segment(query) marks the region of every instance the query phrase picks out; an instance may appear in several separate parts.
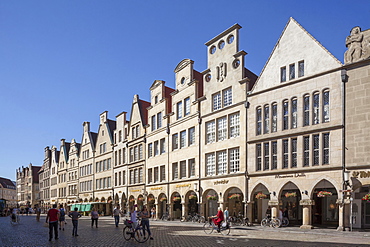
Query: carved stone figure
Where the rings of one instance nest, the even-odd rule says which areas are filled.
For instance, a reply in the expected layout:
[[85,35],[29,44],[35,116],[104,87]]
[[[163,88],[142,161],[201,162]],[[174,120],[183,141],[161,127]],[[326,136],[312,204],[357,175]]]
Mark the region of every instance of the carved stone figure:
[[219,67],[218,65],[217,68],[217,80],[221,82],[223,81],[226,76],[226,63],[220,63]]
[[346,39],[346,47],[349,49],[345,52],[344,59],[345,64],[350,63],[356,62],[367,58],[370,57],[370,47],[369,30],[362,32],[360,27],[357,26],[351,29],[350,35]]

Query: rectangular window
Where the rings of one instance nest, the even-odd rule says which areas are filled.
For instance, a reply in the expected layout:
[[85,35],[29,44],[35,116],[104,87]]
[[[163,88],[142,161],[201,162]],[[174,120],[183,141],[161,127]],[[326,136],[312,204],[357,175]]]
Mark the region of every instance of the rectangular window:
[[229,172],[232,173],[239,172],[240,168],[240,155],[239,148],[237,148],[229,150]]
[[304,98],[303,113],[303,125],[305,126],[309,126],[310,122],[310,96],[306,95]]
[[137,161],[139,157],[139,148],[140,147],[136,146],[134,148],[134,161]]
[[178,149],[178,134],[176,133],[177,134],[173,134],[172,137],[172,150],[174,150]]
[[292,98],[291,105],[292,103],[291,110],[291,128],[297,128],[298,117],[297,110],[297,100],[295,97],[293,100]]
[[285,66],[281,68],[280,69],[280,78],[281,82],[285,82],[286,80],[286,67]]
[[188,132],[189,137],[188,144],[189,146],[195,144],[195,127],[193,127],[189,129]]
[[122,164],[122,150],[120,149],[118,153],[119,153],[118,158],[118,163],[121,164]]
[[269,113],[269,107],[270,106],[266,105],[264,107],[264,132],[265,134],[269,133],[270,118]]
[[179,175],[178,172],[178,163],[173,163],[172,166],[172,170],[173,180],[175,180],[179,178],[178,175]]
[[240,118],[239,113],[235,113],[235,114],[230,115],[229,119],[230,123],[229,122],[230,134],[230,138],[237,137],[240,135]]
[[140,170],[136,169],[134,171],[134,183],[139,183],[139,171]]
[[138,179],[139,183],[141,183],[143,182],[143,168],[139,168],[138,171],[139,169],[139,181]]
[[152,168],[151,168],[149,169],[148,170],[148,182],[149,184],[153,182],[152,177]]
[[288,168],[289,166],[289,153],[288,140],[286,139],[284,140],[283,141],[283,168]]
[[294,138],[292,139],[291,140],[291,167],[293,168],[297,167],[297,140],[298,139]]
[[261,135],[262,131],[262,112],[261,107],[260,107],[256,109],[256,135]]
[[182,101],[181,101],[177,103],[177,119],[179,119],[183,117],[183,112],[182,114],[183,108],[182,109],[183,105],[182,107]]
[[188,162],[188,177],[194,177],[195,175],[195,159],[189,159]]
[[217,119],[217,140],[220,141],[225,140],[227,136],[227,122],[226,117],[222,117],[222,118]]
[[319,165],[319,135],[313,135],[313,165]]
[[271,168],[273,171],[273,169],[277,169],[277,141],[273,141],[272,143],[271,141],[272,155],[271,153],[272,157]]
[[186,131],[181,131],[180,134],[180,148],[182,148],[186,147]]
[[290,66],[289,64],[289,79],[291,80],[295,78],[295,64],[291,64]]
[[158,141],[155,141],[154,144],[154,156],[160,155],[159,154],[159,145]]
[[162,154],[166,152],[165,139],[166,138],[164,138],[160,140],[160,154]]
[[214,94],[212,97],[213,103],[213,111],[215,111],[221,109],[221,95],[220,93],[216,93],[218,94]]
[[215,142],[215,122],[213,121],[206,123],[206,142],[207,144]]
[[330,118],[329,113],[329,91],[325,91],[323,94],[323,122],[329,122]]
[[271,132],[276,132],[277,130],[277,105],[275,102],[272,106],[272,115]]
[[310,138],[309,136],[304,136],[303,139],[303,165],[304,167],[308,167],[309,166],[310,158],[310,146],[309,142]]
[[158,112],[160,113],[157,113],[157,127],[158,129],[162,127],[162,112]]
[[228,88],[228,89],[223,90],[223,105],[224,107],[228,106],[232,104],[232,88]]
[[130,170],[130,184],[134,184],[134,171],[132,170]]
[[155,183],[159,182],[159,169],[160,168],[156,167],[154,169],[154,182],[157,182]]
[[156,115],[153,115],[151,118],[151,129],[152,131],[156,130],[156,126],[157,120],[156,119]]
[[256,144],[256,171],[261,171],[262,167],[262,149],[261,144]]
[[180,161],[180,176],[181,180],[182,178],[186,178],[186,161]]
[[304,61],[300,61],[299,63],[298,61],[298,77],[300,77],[304,76]]
[[206,154],[206,176],[210,176],[215,175],[215,154],[213,153],[209,154]]
[[184,99],[184,104],[185,116],[189,115],[190,113],[190,97],[188,97]]
[[269,143],[267,142],[268,143],[264,143],[264,170],[269,170],[270,166],[269,162],[270,160],[269,147]]
[[133,162],[134,158],[134,149],[132,148],[130,148],[130,162]]
[[329,144],[330,146],[329,137],[329,133],[324,133],[323,136],[323,158],[322,156],[323,165],[328,164],[329,164]]
[[119,172],[119,176],[117,177],[119,177],[118,181],[119,185],[122,185],[122,172]]
[[289,127],[289,105],[288,101],[284,101],[283,104],[283,130],[287,130]]
[[319,95],[317,92],[315,95],[314,93],[313,100],[313,124],[318,124],[319,122]]
[[226,174],[227,172],[227,155],[226,151],[221,151],[217,153],[217,174]]
[[154,144],[150,143],[148,145],[148,157],[152,157],[153,155],[153,145]]
[[165,166],[163,165],[161,166],[160,167],[160,180],[161,182],[166,180],[165,173],[166,175],[165,170]]

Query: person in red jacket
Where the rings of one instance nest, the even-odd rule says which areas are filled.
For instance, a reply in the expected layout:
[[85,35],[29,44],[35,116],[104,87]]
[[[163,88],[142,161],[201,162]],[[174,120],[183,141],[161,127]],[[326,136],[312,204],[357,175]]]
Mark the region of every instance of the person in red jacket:
[[217,228],[218,233],[220,231],[220,227],[222,222],[224,219],[224,215],[222,210],[219,206],[218,211],[216,216],[212,216],[212,219],[215,225],[217,225],[218,229]]
[[59,215],[59,211],[56,204],[55,205],[54,203],[53,208],[49,209],[48,214],[47,212],[46,223],[50,222],[49,223],[49,241],[51,241],[53,236],[53,230],[54,228],[55,240],[59,239],[58,238],[58,225]]

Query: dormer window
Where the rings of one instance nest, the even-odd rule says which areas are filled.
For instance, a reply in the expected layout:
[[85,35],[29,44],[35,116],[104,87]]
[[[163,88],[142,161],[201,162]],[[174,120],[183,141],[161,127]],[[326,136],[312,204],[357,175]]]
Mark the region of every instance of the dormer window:
[[298,77],[300,77],[304,76],[304,61],[300,61],[299,63],[298,61]]
[[284,66],[285,67],[281,67],[280,72],[280,76],[281,82],[285,82],[286,80],[286,67]]
[[295,78],[295,64],[290,64],[289,67],[289,80],[291,80]]

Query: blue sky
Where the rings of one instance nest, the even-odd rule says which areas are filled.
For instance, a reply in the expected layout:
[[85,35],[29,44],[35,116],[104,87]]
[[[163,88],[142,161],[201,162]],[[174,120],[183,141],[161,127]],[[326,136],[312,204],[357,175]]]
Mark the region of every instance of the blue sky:
[[123,111],[130,112],[133,94],[139,94],[141,99],[149,100],[149,88],[154,80],[165,80],[167,86],[174,87],[174,69],[181,60],[188,58],[195,61],[194,68],[200,72],[205,70],[207,52],[205,43],[235,23],[239,24],[243,27],[240,31],[240,49],[247,52],[246,67],[255,73],[259,74],[290,17],[294,18],[336,57],[343,62],[343,55],[346,49],[345,40],[352,27],[359,26],[364,30],[370,28],[370,1],[315,0],[307,1],[255,1],[239,0],[231,1],[207,0],[167,1],[163,0],[149,1],[109,0],[105,1],[85,0],[44,1],[38,0],[29,1],[23,0],[11,1],[1,0],[0,5],[0,145],[0,177],[16,179],[16,169],[29,164],[42,165],[44,154],[44,147],[55,145],[59,150],[60,139],[82,141],[82,122],[87,121],[91,122],[91,130],[96,132],[99,124],[99,114],[107,110],[109,118],[113,119]]

